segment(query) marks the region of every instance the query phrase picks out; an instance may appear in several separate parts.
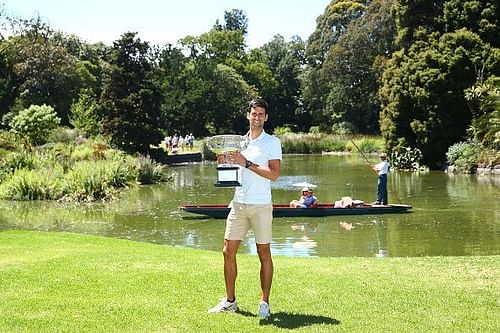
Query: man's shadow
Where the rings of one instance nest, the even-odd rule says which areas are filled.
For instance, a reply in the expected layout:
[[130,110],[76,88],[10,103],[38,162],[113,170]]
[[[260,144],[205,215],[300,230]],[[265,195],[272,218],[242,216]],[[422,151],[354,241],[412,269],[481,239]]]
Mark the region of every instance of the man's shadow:
[[[299,314],[283,312],[279,312],[277,313],[273,313],[269,319],[264,319],[260,320],[259,325],[273,325],[280,328],[289,329],[294,329],[307,326],[318,324],[322,324],[339,325],[340,321],[336,319],[323,316],[304,314]],[[236,313],[244,316],[251,317],[256,317],[256,315],[247,311],[241,311],[241,310]]]

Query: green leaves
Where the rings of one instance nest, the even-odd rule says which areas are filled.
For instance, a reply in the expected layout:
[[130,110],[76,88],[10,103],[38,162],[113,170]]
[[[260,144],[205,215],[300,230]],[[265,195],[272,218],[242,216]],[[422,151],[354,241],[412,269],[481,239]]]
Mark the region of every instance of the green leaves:
[[44,104],[43,106],[33,105],[17,114],[9,124],[14,132],[18,133],[25,137],[31,144],[36,145],[45,143],[51,130],[57,127],[61,121],[59,117],[58,118],[53,108]]

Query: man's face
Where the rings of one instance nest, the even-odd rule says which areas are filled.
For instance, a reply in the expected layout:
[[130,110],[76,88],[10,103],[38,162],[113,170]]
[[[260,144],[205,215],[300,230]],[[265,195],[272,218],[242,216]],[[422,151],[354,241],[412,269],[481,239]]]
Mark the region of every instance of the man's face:
[[268,119],[268,115],[266,113],[264,108],[256,106],[251,108],[249,113],[247,113],[247,118],[249,121],[251,127],[254,128],[262,128],[267,120]]

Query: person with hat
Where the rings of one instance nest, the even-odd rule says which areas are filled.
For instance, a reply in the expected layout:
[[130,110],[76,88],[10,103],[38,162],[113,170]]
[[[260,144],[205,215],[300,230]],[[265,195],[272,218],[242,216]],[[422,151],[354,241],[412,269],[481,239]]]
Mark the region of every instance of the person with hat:
[[388,205],[387,182],[387,174],[389,170],[389,164],[387,160],[387,154],[383,152],[379,154],[381,162],[375,165],[371,165],[373,170],[378,173],[377,184],[377,198],[374,204],[383,205]]
[[307,187],[303,187],[302,189],[301,196],[299,200],[292,200],[290,203],[290,207],[295,208],[311,208],[316,206],[317,204],[317,198],[314,194],[312,188]]

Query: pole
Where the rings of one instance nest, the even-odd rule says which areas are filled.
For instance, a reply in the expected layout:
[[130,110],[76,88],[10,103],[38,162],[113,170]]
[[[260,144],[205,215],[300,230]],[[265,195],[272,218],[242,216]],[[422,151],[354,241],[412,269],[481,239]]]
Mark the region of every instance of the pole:
[[362,156],[371,167],[373,168],[373,165],[367,158],[360,149],[354,142],[353,140],[350,140],[355,147]]

